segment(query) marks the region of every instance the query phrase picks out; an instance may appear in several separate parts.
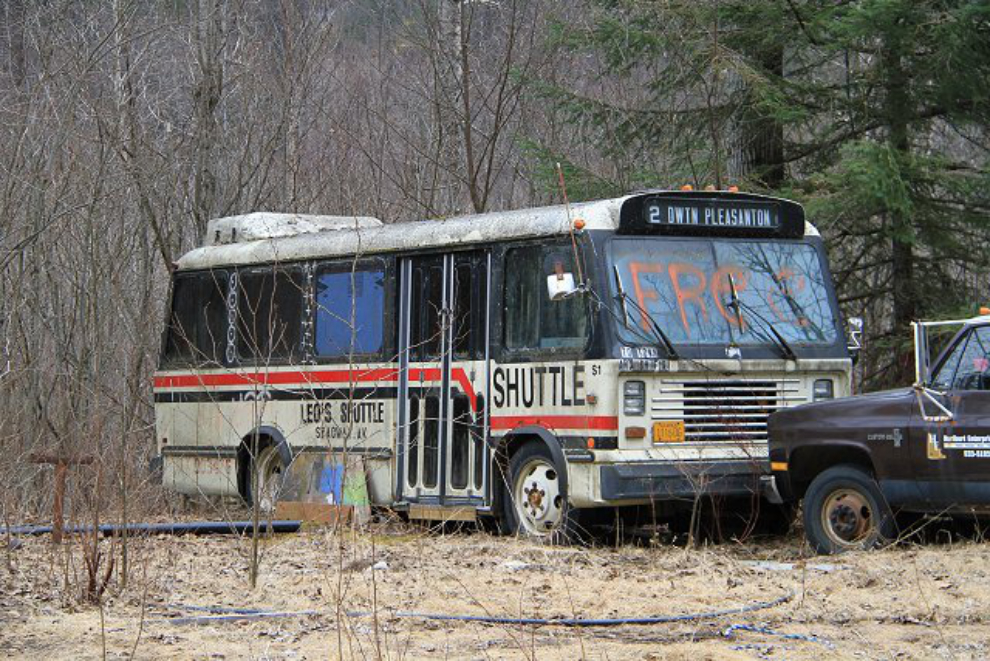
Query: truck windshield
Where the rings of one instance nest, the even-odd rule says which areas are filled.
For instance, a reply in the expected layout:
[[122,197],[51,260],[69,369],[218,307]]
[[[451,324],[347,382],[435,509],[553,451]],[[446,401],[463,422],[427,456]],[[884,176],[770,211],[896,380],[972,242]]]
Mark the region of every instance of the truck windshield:
[[[675,344],[711,345],[735,343],[739,345],[769,345],[775,343],[769,324],[791,345],[832,345],[837,339],[835,320],[819,252],[810,244],[795,242],[639,237],[612,240],[610,254],[624,290],[638,305],[627,306],[629,324],[620,328],[620,337],[626,344],[647,344],[653,341],[649,323],[640,310],[646,311],[660,326]],[[613,295],[618,295],[619,282],[612,282]],[[738,311],[733,304],[733,288],[738,299]]]

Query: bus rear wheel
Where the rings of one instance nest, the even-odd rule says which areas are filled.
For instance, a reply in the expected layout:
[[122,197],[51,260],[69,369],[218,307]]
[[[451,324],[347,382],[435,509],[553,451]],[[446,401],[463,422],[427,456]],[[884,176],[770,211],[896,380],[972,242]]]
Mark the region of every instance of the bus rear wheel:
[[257,503],[261,512],[268,514],[273,513],[283,482],[285,467],[280,453],[276,445],[269,444],[262,447],[253,460],[251,480],[252,488],[252,503]]
[[565,468],[557,466],[548,448],[541,442],[528,442],[513,455],[509,463],[508,483],[503,491],[505,497],[503,506],[508,532],[550,543],[566,543],[575,540],[577,512],[568,504],[566,489],[560,472]]

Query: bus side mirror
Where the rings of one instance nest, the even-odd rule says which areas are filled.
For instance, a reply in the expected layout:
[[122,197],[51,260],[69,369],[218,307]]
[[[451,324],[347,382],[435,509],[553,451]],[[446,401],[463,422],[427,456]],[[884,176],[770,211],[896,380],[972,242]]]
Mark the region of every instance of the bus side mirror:
[[859,352],[862,348],[862,338],[864,323],[862,317],[850,317],[847,321],[847,348],[854,362],[858,359]]
[[550,300],[555,301],[566,299],[579,291],[572,273],[566,272],[561,272],[547,276],[547,289]]

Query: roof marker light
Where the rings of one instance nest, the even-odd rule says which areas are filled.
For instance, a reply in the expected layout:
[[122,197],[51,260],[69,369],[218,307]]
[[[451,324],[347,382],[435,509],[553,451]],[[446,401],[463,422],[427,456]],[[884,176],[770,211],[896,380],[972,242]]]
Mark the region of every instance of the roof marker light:
[[981,306],[979,309],[979,314],[982,315],[990,315],[990,307],[985,306]]
[[728,192],[735,193],[739,192],[739,187],[735,185],[732,185],[727,188]]
[[680,190],[683,191],[693,191],[693,186],[690,184],[685,184],[681,186]]

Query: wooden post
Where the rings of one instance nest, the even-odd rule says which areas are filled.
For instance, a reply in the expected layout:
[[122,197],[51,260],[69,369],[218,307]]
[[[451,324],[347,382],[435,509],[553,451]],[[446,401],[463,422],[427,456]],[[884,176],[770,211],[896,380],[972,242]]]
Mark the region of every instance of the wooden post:
[[52,528],[52,535],[51,539],[54,544],[61,544],[63,535],[63,526],[64,522],[63,509],[63,505],[67,467],[67,463],[60,461],[55,464],[55,488],[53,505]]
[[61,544],[64,532],[64,500],[68,466],[89,464],[94,461],[94,457],[90,456],[70,457],[63,455],[32,454],[30,458],[31,462],[37,464],[47,464],[54,465],[55,469],[54,477],[55,483],[52,518],[52,543]]

